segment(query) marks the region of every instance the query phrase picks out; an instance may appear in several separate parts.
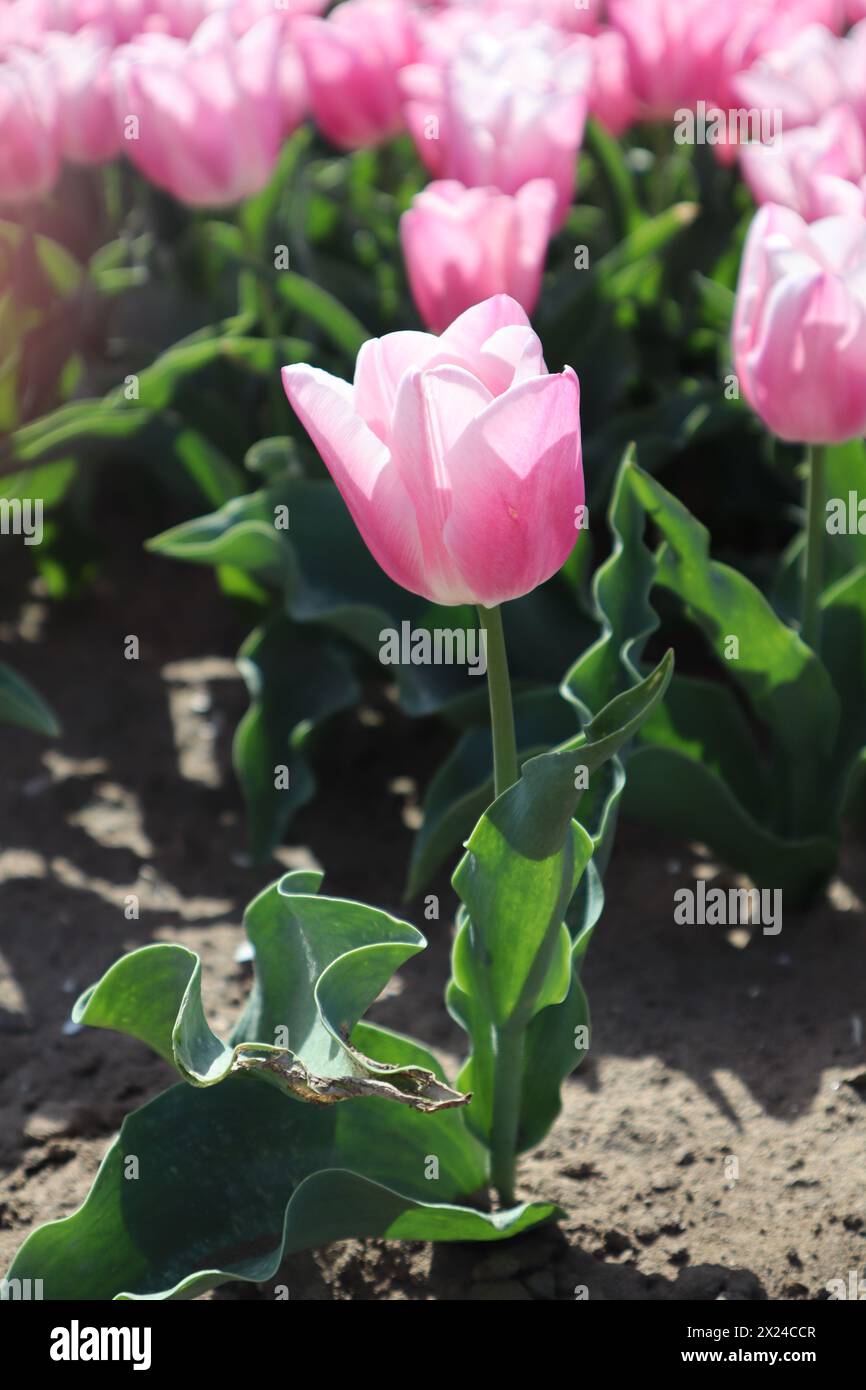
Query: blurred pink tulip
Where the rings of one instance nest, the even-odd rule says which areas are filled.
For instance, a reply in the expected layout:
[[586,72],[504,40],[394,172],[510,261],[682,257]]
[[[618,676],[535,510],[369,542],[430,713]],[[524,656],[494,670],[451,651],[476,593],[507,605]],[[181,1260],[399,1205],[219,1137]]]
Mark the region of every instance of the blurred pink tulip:
[[731,85],[734,75],[751,66],[766,51],[788,44],[807,25],[822,25],[837,31],[843,23],[841,0],[726,0],[722,5],[715,0],[609,0],[610,22],[621,31],[627,43],[633,84],[647,116],[662,119],[701,100],[724,109],[736,105]]
[[0,4],[0,57],[9,49],[20,47],[35,49],[40,48],[45,30],[45,7],[37,0],[11,0],[6,4]]
[[86,27],[73,34],[55,32],[47,35],[42,50],[49,65],[59,104],[58,137],[61,153],[70,161],[86,164],[105,162],[117,156],[121,143],[120,127],[114,108],[113,82],[110,66],[113,51],[108,35],[97,28]]
[[734,366],[745,397],[770,429],[783,440],[813,444],[839,443],[866,434],[866,221],[860,216],[833,216],[808,224],[793,210],[767,203],[758,213],[749,232],[740,273],[733,329]]
[[746,107],[780,111],[783,130],[789,131],[799,126],[814,124],[847,95],[847,42],[839,39],[823,26],[810,26],[800,31],[790,43],[765,55],[749,69],[733,78],[732,87],[736,100]]
[[721,4],[714,0],[611,0],[608,7],[610,20],[625,41],[633,91],[647,117],[658,119],[670,118],[679,109],[692,107],[700,100],[713,101],[724,46],[731,34],[736,0]]
[[423,321],[435,333],[441,333],[462,311],[498,293],[508,294],[530,314],[537,302],[556,198],[556,188],[550,180],[532,180],[513,197],[495,189],[467,188],[455,181],[433,182],[418,195],[400,221],[400,234],[411,289]]
[[273,15],[257,22],[241,38],[232,37],[225,15],[214,14],[199,27],[190,43],[157,33],[144,36],[116,54],[117,110],[125,137],[123,147],[131,160],[150,180],[190,206],[229,206],[262,189],[273,172],[284,132],[284,113],[279,84],[279,23]]
[[364,148],[391,137],[404,127],[398,80],[399,70],[417,57],[417,36],[414,15],[402,0],[348,0],[330,13],[326,20],[300,18],[292,30],[301,48],[313,118],[325,137],[342,149]]
[[582,4],[574,0],[454,0],[451,5],[446,4],[445,8],[467,12],[475,19],[485,20],[495,15],[506,13],[522,23],[540,21],[568,32],[594,33],[599,27],[603,5],[602,0],[582,0]]
[[775,203],[794,209],[808,222],[860,206],[861,196],[857,185],[866,173],[866,140],[854,112],[848,106],[839,106],[830,111],[814,126],[803,126],[781,134],[773,144],[747,144],[742,147],[740,157],[743,175],[758,203]]
[[502,25],[469,33],[442,67],[426,62],[405,69],[401,76],[409,127],[423,162],[435,177],[455,179],[468,186],[496,188],[514,194],[531,179],[550,178],[558,189],[554,225],[561,226],[574,196],[576,159],[583,138],[592,66],[584,40],[571,40],[548,26],[518,27],[506,19]]
[[614,29],[604,29],[586,40],[591,62],[591,75],[589,91],[589,112],[612,134],[619,137],[637,120],[638,102],[633,90],[626,43],[622,35]]
[[557,572],[575,544],[578,510],[584,503],[578,381],[572,369],[549,376],[537,338],[519,304],[506,296],[497,296],[464,312],[442,336],[400,331],[365,343],[358,356],[353,386],[311,366],[286,366],[282,376],[287,396],[327,466],[375,560],[395,582],[435,603],[493,606],[529,592]]
[[152,32],[163,32],[188,39],[206,18],[213,13],[224,13],[234,34],[239,37],[261,18],[273,15],[286,29],[298,16],[319,14],[326,6],[328,0],[150,0],[150,14],[145,27]]
[[49,67],[42,57],[22,49],[10,51],[0,66],[0,204],[28,202],[43,196],[50,191],[59,173],[60,163],[57,133],[57,99]]

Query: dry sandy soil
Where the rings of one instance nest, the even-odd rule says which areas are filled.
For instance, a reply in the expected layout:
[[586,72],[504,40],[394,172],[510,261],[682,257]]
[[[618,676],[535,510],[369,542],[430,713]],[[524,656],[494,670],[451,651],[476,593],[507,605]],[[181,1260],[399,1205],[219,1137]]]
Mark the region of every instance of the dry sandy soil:
[[[78,603],[47,606],[6,557],[0,620],[0,653],[53,698],[66,732],[56,744],[0,727],[0,1046],[0,1267],[33,1226],[76,1209],[121,1118],[172,1079],[167,1067],[130,1039],[64,1028],[73,999],[125,950],[154,939],[180,941],[203,955],[207,1004],[217,1031],[232,1020],[249,984],[248,967],[235,963],[243,905],[283,866],[319,862],[330,892],[374,901],[417,922],[431,942],[373,1011],[387,1025],[415,1033],[453,1060],[462,1038],[440,1003],[448,968],[449,922],[425,923],[417,902],[406,909],[399,898],[418,798],[451,736],[438,724],[408,722],[374,689],[367,710],[338,717],[318,751],[319,798],[298,816],[273,872],[253,870],[245,859],[242,809],[228,764],[231,732],[246,700],[231,659],[244,633],[207,574],[144,555],[132,536],[124,559]],[[562,1227],[491,1249],[352,1242],[291,1259],[279,1279],[300,1299],[572,1299],[582,1285],[592,1299],[823,1299],[828,1280],[866,1269],[863,1163],[866,1131],[866,852],[851,844],[825,903],[804,917],[787,916],[780,937],[673,923],[674,887],[717,871],[695,847],[660,840],[639,825],[624,824],[610,871],[608,908],[590,951],[586,977],[594,1018],[593,1052],[566,1088],[564,1113],[544,1145],[522,1164],[522,1194],[557,1199],[569,1214]],[[228,1284],[211,1298],[273,1298],[271,1289]],[[124,920],[123,898],[134,891],[142,901],[139,921]],[[123,637],[140,635],[141,659],[123,660]],[[454,902],[445,876],[436,886],[444,904]]]

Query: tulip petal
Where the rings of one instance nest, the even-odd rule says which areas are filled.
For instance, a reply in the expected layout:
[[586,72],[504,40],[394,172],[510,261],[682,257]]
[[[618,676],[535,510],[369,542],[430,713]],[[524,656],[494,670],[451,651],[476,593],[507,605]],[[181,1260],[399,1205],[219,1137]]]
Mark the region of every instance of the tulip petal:
[[472,307],[458,317],[441,336],[440,345],[449,355],[463,359],[474,372],[478,367],[484,345],[498,329],[513,325],[529,327],[529,320],[525,311],[518,302],[506,294],[498,294]]
[[281,376],[286,394],[333,478],[363,538],[378,564],[395,582],[413,592],[429,596],[414,509],[387,447],[355,412],[351,385],[323,371],[303,364],[284,368]]
[[387,442],[398,388],[403,375],[411,368],[421,367],[440,352],[439,340],[433,335],[415,331],[398,331],[381,338],[368,339],[362,346],[357,358],[354,379],[354,398],[356,411],[379,438]]
[[491,394],[473,374],[458,366],[448,364],[429,369],[409,371],[401,382],[392,421],[392,448],[402,481],[411,499],[417,516],[428,586],[442,604],[472,601],[443,543],[443,532],[451,506],[449,477],[445,467],[445,457],[478,414],[491,403]]
[[512,325],[497,330],[485,344],[480,355],[479,375],[493,395],[499,395],[514,385],[532,377],[548,375],[540,341],[531,328]]
[[569,367],[562,374],[533,377],[500,396],[470,422],[447,455],[446,466],[451,485],[451,507],[444,531],[445,544],[475,601],[489,607],[524,594],[552,576],[563,564],[577,539],[577,511],[584,501],[579,414],[579,388],[576,376]]

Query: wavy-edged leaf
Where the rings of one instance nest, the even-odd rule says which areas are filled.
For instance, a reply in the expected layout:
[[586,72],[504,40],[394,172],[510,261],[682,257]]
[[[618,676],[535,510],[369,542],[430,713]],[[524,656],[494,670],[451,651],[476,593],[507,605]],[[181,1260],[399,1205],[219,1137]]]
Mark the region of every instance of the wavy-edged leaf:
[[670,747],[656,747],[648,743],[634,750],[629,760],[624,809],[663,827],[673,835],[707,844],[721,859],[749,876],[758,887],[782,888],[786,900],[795,903],[807,900],[828,880],[838,860],[839,844],[834,834],[783,838],[750,815],[725,781],[709,766]]
[[558,1214],[553,1204],[522,1205],[494,1215],[457,1204],[461,1196],[485,1182],[481,1152],[454,1111],[425,1116],[374,1098],[326,1108],[301,1104],[237,1074],[206,1090],[178,1084],[127,1118],[106,1156],[85,1204],[72,1216],[37,1229],[18,1252],[6,1279],[39,1277],[47,1300],[190,1299],[230,1279],[261,1283],[273,1280],[285,1255],[350,1237],[488,1241],[509,1237]]
[[126,1032],[146,1043],[176,1068],[184,1080],[196,1086],[213,1086],[237,1071],[257,1076],[297,1098],[321,1105],[366,1095],[378,1095],[428,1111],[467,1101],[424,1068],[383,1066],[366,1058],[348,1041],[351,1031],[397,969],[427,944],[417,929],[379,910],[351,901],[323,898],[304,891],[311,877],[289,875],[263,892],[250,907],[245,921],[257,964],[256,991],[230,1044],[219,1039],[207,1024],[201,994],[200,958],[179,944],[156,944],[144,947],[122,958],[75,1004],[73,1021]]
[[[633,489],[665,540],[658,557],[658,583],[678,597],[686,612],[702,632],[771,734],[775,752],[772,775],[778,826],[784,826],[798,839],[825,828],[830,815],[827,764],[832,756],[839,723],[839,702],[827,670],[817,656],[776,614],[761,592],[739,571],[710,559],[708,532],[671,493],[632,463],[629,468]],[[737,654],[730,659],[727,645],[732,637],[738,642]]]

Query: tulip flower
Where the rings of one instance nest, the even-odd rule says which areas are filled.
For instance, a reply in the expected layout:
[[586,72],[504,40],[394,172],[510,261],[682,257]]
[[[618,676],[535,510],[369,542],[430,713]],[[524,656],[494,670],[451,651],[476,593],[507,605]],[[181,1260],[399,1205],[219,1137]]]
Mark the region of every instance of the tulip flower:
[[215,13],[199,27],[189,44],[170,36],[153,34],[143,36],[116,54],[117,110],[124,130],[126,154],[148,178],[186,204],[213,207],[233,204],[263,188],[274,170],[285,127],[280,81],[279,21],[272,15],[257,22],[239,38],[232,37],[226,16]]
[[619,137],[637,120],[638,103],[633,89],[626,42],[618,31],[608,27],[586,40],[591,64],[591,74],[589,90],[589,112],[612,134]]
[[837,212],[858,211],[863,203],[859,182],[866,174],[866,140],[854,112],[848,106],[839,106],[830,111],[816,126],[804,126],[781,134],[773,144],[747,144],[741,148],[741,165],[744,176],[757,203],[772,202],[795,210],[807,221],[813,221]]
[[781,114],[782,128],[788,131],[799,126],[814,124],[834,106],[849,95],[849,71],[851,58],[846,41],[839,39],[823,26],[811,26],[802,30],[785,46],[768,53],[747,70],[732,79],[732,89],[736,100],[746,107],[778,110]]
[[[568,32],[594,33],[599,29],[603,0],[583,0],[583,4],[571,0],[477,0],[472,9],[486,18],[504,13],[514,17],[521,23],[540,21]],[[453,8],[460,8],[461,0]]]
[[400,235],[412,293],[424,323],[435,333],[441,333],[465,309],[498,293],[508,294],[530,314],[537,302],[556,198],[556,186],[549,180],[532,180],[511,197],[494,189],[466,188],[456,181],[434,182],[415,197],[411,208],[401,217]]
[[[714,0],[610,0],[608,8],[611,23],[622,33],[627,45],[633,86],[647,116],[662,119],[701,100],[724,109],[735,106],[731,84],[735,74],[750,67],[762,54],[788,43],[808,25],[822,25],[825,37],[832,38],[829,30],[841,28],[842,16],[839,0],[727,0],[723,5]],[[774,108],[778,102],[745,103]]]
[[437,604],[473,603],[488,609],[529,592],[557,572],[574,546],[577,520],[584,500],[578,382],[572,369],[550,375],[523,308],[502,294],[464,312],[440,337],[418,332],[399,332],[366,342],[358,355],[353,386],[306,364],[286,367],[282,373],[286,394],[335,481],[370,552],[393,581]]
[[391,137],[403,128],[402,104],[398,84],[399,69],[415,61],[418,52],[414,17],[401,0],[347,0],[324,19],[300,18],[293,29],[303,59],[313,117],[323,134],[334,144],[343,149],[364,148]]
[[120,125],[115,112],[113,82],[110,65],[113,49],[109,35],[98,28],[85,27],[73,34],[55,32],[46,36],[42,51],[48,62],[56,90],[59,106],[58,139],[62,154],[71,161],[84,164],[101,163],[116,157],[121,145]]
[[775,434],[784,440],[823,444],[843,442],[866,432],[866,223],[857,217],[833,216],[808,225],[795,211],[769,204],[758,212],[747,239],[739,280],[733,335],[735,368],[745,396]]
[[494,187],[513,194],[532,179],[551,178],[558,189],[554,225],[561,226],[574,196],[576,159],[583,138],[591,70],[586,45],[577,38],[572,40],[544,25],[519,29],[507,20],[500,25],[468,34],[442,68],[426,62],[405,69],[400,80],[406,99],[406,118],[421,158],[434,177],[455,179],[470,187]]
[[632,87],[646,115],[651,118],[669,118],[679,109],[693,106],[700,100],[712,101],[724,46],[730,35],[734,15],[731,4],[719,4],[714,0],[611,0],[608,8],[611,21],[626,43]]
[[820,642],[820,598],[823,582],[825,445],[843,442],[866,434],[866,221],[860,216],[832,216],[807,224],[796,212],[769,203],[759,211],[750,230],[741,267],[733,329],[734,365],[746,399],[779,438],[809,445],[805,507],[807,518],[802,611],[802,635],[816,651]]
[[48,65],[41,57],[21,49],[15,49],[0,64],[0,203],[25,203],[42,197],[52,188],[59,173],[60,163],[57,126],[57,99]]

